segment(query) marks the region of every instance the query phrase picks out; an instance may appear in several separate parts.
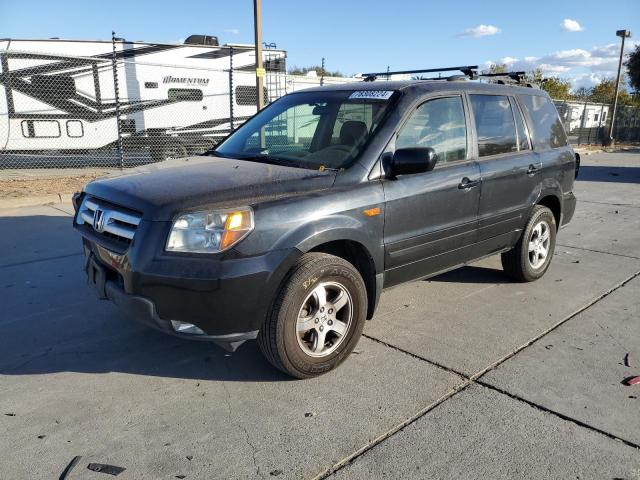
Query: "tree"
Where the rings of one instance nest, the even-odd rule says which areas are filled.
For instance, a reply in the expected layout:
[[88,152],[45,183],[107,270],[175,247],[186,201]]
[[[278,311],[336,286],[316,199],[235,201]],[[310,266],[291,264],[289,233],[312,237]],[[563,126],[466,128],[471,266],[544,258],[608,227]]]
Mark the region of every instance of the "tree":
[[552,99],[563,100],[568,100],[572,98],[571,91],[570,93],[571,86],[571,82],[567,80],[556,77],[548,77],[542,79],[541,85],[542,89],[548,93]]
[[640,44],[637,44],[632,52],[628,55],[628,59],[625,64],[629,78],[630,83],[636,94],[636,95],[640,95]]
[[[601,103],[613,103],[615,92],[615,79],[605,79],[593,88],[590,98],[591,101]],[[618,95],[618,105],[627,106],[633,105],[634,106],[638,106],[639,102],[627,92],[627,91],[622,80],[620,83]]]
[[571,81],[563,79],[554,76],[546,77],[543,73],[542,69],[538,68],[525,75],[525,80],[526,82],[538,85],[550,95],[552,99],[563,100],[567,100],[573,98],[570,91],[571,87]]
[[594,102],[605,103],[612,103],[615,91],[615,79],[604,79],[593,88],[591,93],[590,100]]
[[492,74],[503,73],[507,73],[507,65],[505,64],[491,64],[487,72],[487,73]]
[[574,91],[573,97],[578,100],[587,100],[591,97],[592,93],[592,89],[583,86],[581,87],[580,87]]
[[338,71],[328,71],[320,66],[316,65],[315,66],[303,67],[299,67],[295,66],[291,69],[290,69],[289,73],[293,75],[305,75],[311,71],[315,71],[318,77],[319,76],[344,77],[344,74]]

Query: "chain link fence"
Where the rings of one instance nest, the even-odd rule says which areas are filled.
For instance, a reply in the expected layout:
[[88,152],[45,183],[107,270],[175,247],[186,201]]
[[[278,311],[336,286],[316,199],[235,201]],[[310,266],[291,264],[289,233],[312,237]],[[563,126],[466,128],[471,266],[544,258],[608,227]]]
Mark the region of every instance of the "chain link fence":
[[[48,47],[48,51],[10,50],[8,44],[0,48],[0,169],[56,167],[128,167],[201,153],[213,147],[257,111],[254,50],[250,47],[229,45],[210,47],[191,45],[169,45],[128,42],[77,42],[82,48],[70,42],[37,42]],[[601,144],[608,135],[611,105],[572,101],[555,101],[572,144]],[[294,91],[321,85],[356,80],[347,78],[323,78],[286,74],[286,51],[271,49],[264,52],[264,98],[267,103]],[[614,127],[614,138],[619,142],[640,142],[640,108],[619,106]],[[87,56],[69,55],[68,50],[80,51],[87,45]]]
[[[571,143],[575,145],[603,145],[608,138],[612,116],[612,104],[580,101],[553,100],[563,122]],[[640,108],[636,107],[618,105],[614,125],[613,136],[617,143],[635,143],[640,142]]]
[[[129,167],[201,153],[213,147],[257,111],[255,56],[252,49],[244,46],[207,47],[114,43],[110,52],[112,44],[102,41],[102,54],[87,56],[77,56],[52,52],[0,51],[0,168],[87,167]],[[285,70],[285,51],[265,51],[264,99],[267,103],[296,90],[349,80],[288,75]]]

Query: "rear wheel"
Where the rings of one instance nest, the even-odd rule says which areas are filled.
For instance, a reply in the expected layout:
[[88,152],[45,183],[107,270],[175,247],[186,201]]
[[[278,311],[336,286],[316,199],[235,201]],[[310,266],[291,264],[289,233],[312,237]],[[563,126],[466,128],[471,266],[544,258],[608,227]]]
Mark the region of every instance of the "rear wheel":
[[302,256],[292,270],[260,332],[258,339],[261,350],[265,356],[275,367],[296,378],[307,378],[317,376],[336,367],[347,358],[359,340],[365,322],[367,299],[366,288],[360,274],[350,263],[339,257],[321,253],[310,253]]
[[502,254],[502,264],[505,271],[514,278],[520,281],[528,282],[536,280],[544,275],[549,266],[555,250],[556,232],[556,220],[550,209],[541,205],[535,205],[530,218],[516,246],[511,250]]

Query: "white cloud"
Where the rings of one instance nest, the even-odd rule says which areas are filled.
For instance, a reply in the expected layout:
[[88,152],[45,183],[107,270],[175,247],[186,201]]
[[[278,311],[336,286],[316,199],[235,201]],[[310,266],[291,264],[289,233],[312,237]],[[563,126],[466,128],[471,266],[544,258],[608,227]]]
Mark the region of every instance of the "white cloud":
[[578,21],[572,19],[566,18],[565,20],[564,18],[562,25],[561,25],[564,30],[570,32],[576,32],[583,31],[584,29],[580,24]]
[[486,25],[482,24],[475,27],[467,29],[462,32],[458,34],[458,36],[465,37],[474,37],[474,38],[486,36],[492,36],[497,34],[501,31],[498,27],[491,25]]
[[[612,43],[607,45],[595,46],[588,50],[579,48],[556,51],[545,55],[530,55],[517,59],[509,56],[492,60],[488,60],[484,63],[487,68],[492,64],[506,64],[511,71],[522,70],[527,72],[539,68],[547,75],[554,75],[571,80],[576,88],[582,86],[593,86],[603,79],[616,77],[620,48],[620,43]],[[630,52],[639,42],[632,41],[625,45],[625,52]]]
[[240,30],[236,28],[230,28],[228,29],[224,29],[223,32],[232,34],[234,35],[238,35],[240,32]]

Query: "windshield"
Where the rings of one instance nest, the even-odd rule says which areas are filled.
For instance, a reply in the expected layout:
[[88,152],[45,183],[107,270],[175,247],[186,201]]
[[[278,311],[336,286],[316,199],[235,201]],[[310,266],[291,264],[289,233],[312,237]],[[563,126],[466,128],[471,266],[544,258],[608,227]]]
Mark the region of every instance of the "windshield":
[[213,154],[242,159],[313,169],[339,169],[348,167],[360,154],[380,123],[388,107],[394,91],[323,91],[289,94],[267,107],[247,122],[215,149]]

